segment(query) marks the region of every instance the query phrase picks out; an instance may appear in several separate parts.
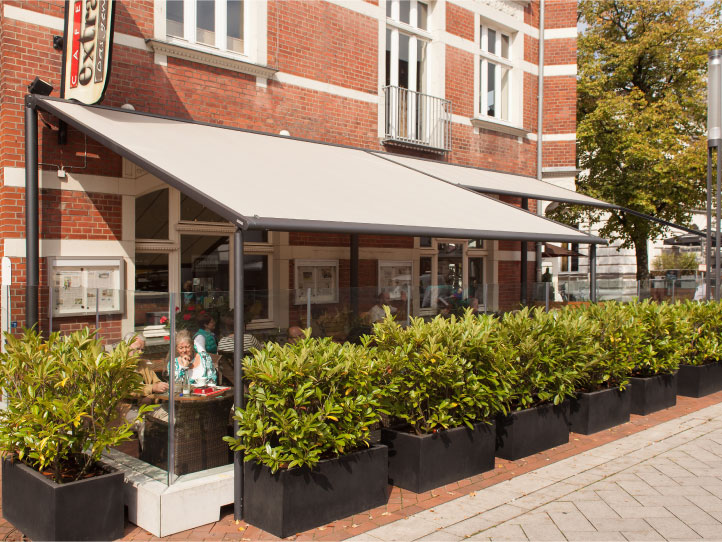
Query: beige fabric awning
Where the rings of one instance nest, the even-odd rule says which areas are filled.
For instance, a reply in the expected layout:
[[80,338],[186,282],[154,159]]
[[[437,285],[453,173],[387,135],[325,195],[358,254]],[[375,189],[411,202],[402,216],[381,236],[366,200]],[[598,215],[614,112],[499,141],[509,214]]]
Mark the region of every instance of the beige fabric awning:
[[37,108],[47,111],[243,228],[289,231],[304,231],[567,242],[602,243],[606,241],[452,184],[440,181],[364,150],[163,117],[126,110],[77,104],[57,99],[35,96]]

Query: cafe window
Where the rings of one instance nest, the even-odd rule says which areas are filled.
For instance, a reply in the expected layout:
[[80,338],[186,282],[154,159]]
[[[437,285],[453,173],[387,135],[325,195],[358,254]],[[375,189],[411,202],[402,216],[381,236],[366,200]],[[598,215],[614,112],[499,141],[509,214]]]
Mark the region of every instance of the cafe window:
[[211,47],[219,50],[243,54],[245,53],[245,15],[244,11],[246,3],[242,0],[166,0],[166,33],[168,37],[181,39],[189,43]]
[[169,238],[169,190],[165,188],[136,197],[135,202],[135,235],[136,239],[140,239],[165,240]]
[[311,303],[317,304],[322,303],[338,303],[338,260],[295,260],[295,304],[305,304],[310,297]]

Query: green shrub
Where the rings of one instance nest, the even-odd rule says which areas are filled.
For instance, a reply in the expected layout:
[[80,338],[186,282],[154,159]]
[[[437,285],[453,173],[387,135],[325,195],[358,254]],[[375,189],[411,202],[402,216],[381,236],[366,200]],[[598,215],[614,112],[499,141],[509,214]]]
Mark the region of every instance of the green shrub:
[[409,327],[403,328],[388,315],[384,321],[374,325],[373,337],[380,361],[388,367],[387,377],[383,385],[387,390],[383,403],[389,414],[409,424],[418,435],[485,421],[504,409],[510,393],[510,384],[507,377],[510,368],[497,341],[499,321],[489,316],[475,316],[468,309],[463,317],[452,316],[448,319],[438,316],[428,323],[419,318],[412,319]]
[[590,322],[590,330],[593,347],[593,354],[590,362],[585,367],[580,382],[582,388],[586,391],[593,391],[610,387],[617,387],[623,390],[629,382],[629,378],[635,366],[642,333],[633,316],[623,304],[612,301],[582,307],[577,310],[584,311]]
[[679,310],[685,313],[688,317],[689,323],[688,334],[684,345],[681,363],[692,365],[699,365],[722,360],[722,303],[714,302],[701,302],[687,301],[679,305]]
[[35,330],[27,330],[20,339],[6,333],[7,352],[0,355],[0,385],[3,389],[7,400],[7,410],[0,410],[0,450],[13,455],[42,472],[48,470],[58,483],[81,479],[98,467],[97,463],[106,449],[132,438],[131,424],[119,419],[118,404],[141,390],[142,380],[137,370],[137,361],[124,342],[111,352],[106,352],[93,333],[86,329],[64,336],[53,333],[46,342]]
[[270,343],[244,360],[244,368],[248,391],[246,409],[236,409],[235,418],[239,424],[238,436],[226,438],[233,450],[244,450],[246,461],[254,460],[269,467],[274,471],[301,466],[313,467],[322,459],[343,455],[369,446],[370,427],[379,420],[379,398],[381,391],[376,385],[380,369],[372,348],[347,344],[337,344],[328,339],[313,339],[308,336],[294,344],[281,345]]
[[570,309],[545,313],[542,308],[525,308],[517,312],[504,314],[501,322],[499,342],[510,350],[511,361],[513,369],[509,376],[512,388],[510,403],[512,409],[522,409],[548,402],[559,404],[566,398],[575,394],[586,369],[593,359],[593,345],[591,339],[590,322],[583,311]]
[[646,300],[642,302],[637,301],[627,304],[626,308],[634,319],[635,325],[639,327],[641,335],[635,361],[634,376],[646,377],[661,374],[669,374],[677,370],[688,344],[691,330],[689,317],[682,306]]

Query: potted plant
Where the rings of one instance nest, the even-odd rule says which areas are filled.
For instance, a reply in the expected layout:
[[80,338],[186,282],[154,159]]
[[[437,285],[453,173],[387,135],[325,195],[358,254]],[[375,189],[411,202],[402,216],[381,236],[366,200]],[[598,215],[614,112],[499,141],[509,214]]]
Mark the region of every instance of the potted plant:
[[387,499],[388,458],[386,446],[370,444],[370,428],[379,421],[378,364],[372,351],[362,346],[334,343],[329,338],[311,339],[308,335],[294,344],[279,345],[272,343],[243,360],[248,390],[246,407],[235,411],[239,429],[236,437],[226,437],[232,449],[244,451],[244,520],[277,536],[284,537],[384,504]]
[[632,387],[632,405],[631,410],[632,414],[644,415],[676,405],[677,383],[677,371],[689,332],[690,327],[689,320],[684,310],[679,310],[679,305],[646,301],[629,303],[626,308],[633,316],[641,334],[639,346],[636,353],[635,365],[630,380]]
[[384,408],[399,425],[381,430],[381,441],[389,447],[389,479],[394,485],[420,493],[494,468],[495,437],[494,416],[503,410],[511,389],[506,378],[508,371],[505,357],[497,355],[496,331],[499,322],[491,316],[476,317],[468,309],[462,318],[451,316],[448,320],[438,316],[428,323],[419,318],[412,319],[410,327],[403,328],[393,320],[388,312],[385,321],[374,326],[373,338],[376,344],[378,357],[387,368],[384,401]]
[[497,457],[514,460],[569,442],[568,412],[569,404],[567,399],[575,394],[586,361],[591,355],[591,344],[588,319],[580,312],[569,310],[545,312],[542,308],[525,308],[517,312],[504,314],[501,322],[499,343],[510,350],[510,358],[513,371],[509,376],[511,380],[510,413],[497,417]]
[[591,434],[629,421],[631,409],[631,389],[629,379],[635,364],[635,354],[639,346],[640,330],[631,314],[618,302],[607,302],[576,309],[587,315],[592,343],[592,354],[583,368],[579,383],[578,393],[570,401],[570,430],[582,434]]
[[682,358],[677,377],[677,395],[700,397],[722,390],[722,332],[722,304],[717,302],[709,302],[705,303],[688,301],[680,305],[680,309],[685,311],[689,315],[690,325],[689,334]]
[[106,449],[132,438],[131,423],[119,419],[119,403],[140,390],[142,383],[137,367],[137,361],[124,343],[107,353],[98,339],[87,328],[64,337],[54,332],[46,342],[33,328],[18,339],[6,333],[6,353],[0,354],[0,383],[7,401],[7,410],[0,410],[0,448],[4,455],[2,465],[2,500],[4,517],[32,540],[108,540],[122,537],[124,529],[123,473],[115,471],[102,463],[101,456]]

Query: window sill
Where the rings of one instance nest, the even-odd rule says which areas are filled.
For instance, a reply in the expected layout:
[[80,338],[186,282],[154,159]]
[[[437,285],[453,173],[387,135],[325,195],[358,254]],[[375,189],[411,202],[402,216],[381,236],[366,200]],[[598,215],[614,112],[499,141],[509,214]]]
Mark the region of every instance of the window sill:
[[528,137],[529,132],[523,128],[504,123],[499,121],[480,118],[474,118],[470,120],[473,127],[482,129],[500,132],[502,133],[519,137]]
[[233,55],[216,50],[212,50],[188,44],[179,44],[149,38],[146,43],[153,52],[171,57],[209,65],[267,79],[272,77],[279,69],[253,63],[239,58]]

